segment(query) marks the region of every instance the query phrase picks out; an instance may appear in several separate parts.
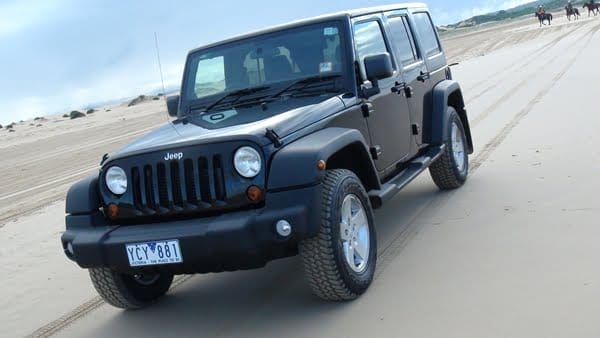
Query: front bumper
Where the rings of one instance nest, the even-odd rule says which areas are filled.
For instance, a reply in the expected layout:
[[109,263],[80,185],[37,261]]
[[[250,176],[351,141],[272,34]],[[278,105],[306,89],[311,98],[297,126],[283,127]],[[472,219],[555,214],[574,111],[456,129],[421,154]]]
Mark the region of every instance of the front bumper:
[[[265,205],[262,209],[226,213],[218,216],[149,224],[129,225],[110,225],[99,213],[76,215],[68,215],[66,219],[67,229],[60,239],[68,257],[84,268],[109,267],[123,272],[140,270],[129,266],[125,244],[175,239],[179,240],[184,262],[180,264],[153,266],[152,269],[165,270],[175,273],[194,273],[228,271],[261,267],[271,260],[295,254],[298,240],[317,235],[320,211],[320,185],[310,187],[268,194]],[[292,236],[283,238],[276,233],[275,224],[282,219],[287,220],[292,226]]]

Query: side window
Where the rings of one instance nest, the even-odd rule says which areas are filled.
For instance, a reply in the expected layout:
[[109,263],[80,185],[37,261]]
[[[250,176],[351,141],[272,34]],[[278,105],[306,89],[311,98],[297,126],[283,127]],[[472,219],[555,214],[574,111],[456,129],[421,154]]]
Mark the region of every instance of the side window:
[[378,21],[368,21],[355,24],[354,29],[354,35],[356,47],[360,64],[361,71],[363,72],[363,76],[365,75],[363,67],[365,66],[363,62],[365,57],[371,55],[385,53],[389,52],[387,48],[381,28]]
[[398,49],[397,57],[401,63],[405,65],[410,64],[417,60],[418,58],[415,50],[413,38],[408,25],[407,18],[404,16],[396,16],[388,19],[393,39]]
[[441,49],[431,20],[428,13],[423,12],[419,13],[416,13],[413,15],[417,32],[418,32],[421,39],[421,44],[423,51],[424,55],[431,55],[441,51]]

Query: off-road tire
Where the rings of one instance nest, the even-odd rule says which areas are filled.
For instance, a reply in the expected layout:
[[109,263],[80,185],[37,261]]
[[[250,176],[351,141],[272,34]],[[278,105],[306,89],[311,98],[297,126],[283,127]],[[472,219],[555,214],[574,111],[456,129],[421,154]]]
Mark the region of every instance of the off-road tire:
[[[435,184],[442,190],[449,190],[461,187],[467,179],[469,169],[469,165],[467,151],[467,143],[465,135],[464,127],[456,111],[453,107],[448,107],[447,140],[445,141],[446,147],[443,153],[429,168],[430,174]],[[452,127],[453,123],[456,123],[462,139],[464,161],[464,168],[459,170],[454,154],[453,143],[451,139]]]
[[153,303],[167,292],[173,280],[173,275],[161,273],[155,281],[148,285],[144,285],[135,280],[134,276],[117,272],[109,268],[90,268],[89,273],[92,283],[99,294],[106,302],[116,307],[124,309],[139,309],[147,306]]
[[[299,244],[299,251],[303,260],[306,277],[313,293],[321,299],[332,301],[342,301],[353,300],[366,291],[372,282],[376,266],[377,253],[376,238],[372,210],[368,196],[360,181],[352,171],[336,169],[329,170],[322,181],[321,214],[321,222],[319,231],[316,237],[303,240]],[[344,200],[351,193],[360,200],[368,221],[369,237],[369,251],[366,268],[360,273],[354,272],[344,258],[340,233],[341,213],[341,207]]]

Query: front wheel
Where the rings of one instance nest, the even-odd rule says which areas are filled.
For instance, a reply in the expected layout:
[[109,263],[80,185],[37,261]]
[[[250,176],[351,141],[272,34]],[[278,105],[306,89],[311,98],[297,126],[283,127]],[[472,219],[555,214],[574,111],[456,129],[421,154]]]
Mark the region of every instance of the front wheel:
[[173,274],[152,272],[154,273],[136,274],[134,275],[121,273],[108,268],[90,268],[89,272],[92,283],[99,294],[106,302],[116,307],[126,309],[138,309],[149,305],[165,294],[170,287],[173,280]]
[[443,153],[429,168],[432,179],[440,189],[445,190],[456,189],[463,185],[467,178],[469,169],[469,165],[467,151],[467,144],[464,127],[456,111],[453,107],[448,107],[448,117],[447,130],[448,136],[445,143],[446,147]]
[[299,250],[303,260],[306,276],[314,294],[324,300],[341,301],[354,299],[365,292],[373,280],[376,264],[377,254],[377,248],[372,209],[367,194],[360,181],[352,171],[336,169],[328,171],[322,182],[321,213],[321,223],[317,237],[302,240],[299,245]]

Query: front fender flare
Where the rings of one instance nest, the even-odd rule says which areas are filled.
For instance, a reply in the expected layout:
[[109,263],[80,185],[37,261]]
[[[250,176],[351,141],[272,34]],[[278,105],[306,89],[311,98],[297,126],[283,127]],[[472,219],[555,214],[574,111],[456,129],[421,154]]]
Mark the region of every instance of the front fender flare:
[[334,154],[345,147],[352,144],[359,143],[366,147],[366,141],[360,132],[356,130],[343,128],[331,127],[316,132],[306,136],[286,146],[277,152],[272,158],[268,175],[267,184],[268,190],[273,191],[296,187],[300,187],[319,183],[325,172],[317,169],[317,162],[320,160],[327,160]]
[[75,215],[90,214],[97,211],[101,206],[101,201],[98,187],[99,177],[97,174],[86,177],[72,185],[68,191],[66,199],[66,213],[68,214]]

